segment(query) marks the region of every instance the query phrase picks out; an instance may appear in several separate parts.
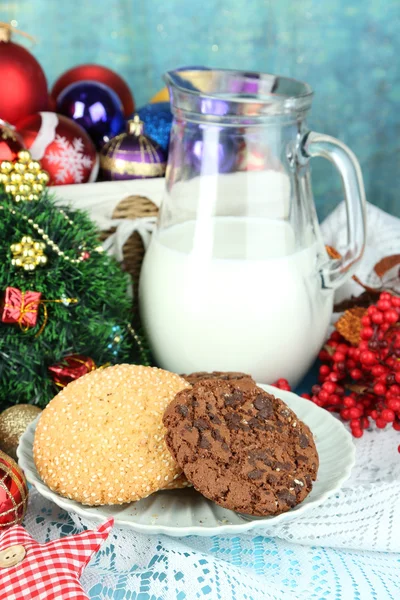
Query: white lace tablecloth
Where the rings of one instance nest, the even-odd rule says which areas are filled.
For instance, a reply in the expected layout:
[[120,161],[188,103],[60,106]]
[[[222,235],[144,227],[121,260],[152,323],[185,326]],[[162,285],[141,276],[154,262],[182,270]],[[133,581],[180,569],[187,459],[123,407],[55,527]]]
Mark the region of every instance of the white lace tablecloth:
[[[400,440],[400,434],[391,430],[367,432],[361,440],[356,440],[357,460],[351,477],[340,491],[321,506],[287,524],[271,527],[268,535],[202,538],[194,537],[177,539],[164,536],[149,537],[115,528],[107,542],[85,570],[81,581],[92,600],[202,600],[400,600],[400,455],[397,450]],[[41,542],[82,530],[82,523],[78,517],[64,512],[32,491],[25,524],[30,533]],[[400,222],[370,205],[368,209],[370,223],[367,251],[358,275],[366,277],[375,262],[382,256],[400,251]],[[344,211],[341,205],[323,225],[324,240],[340,249],[343,244],[345,232]]]

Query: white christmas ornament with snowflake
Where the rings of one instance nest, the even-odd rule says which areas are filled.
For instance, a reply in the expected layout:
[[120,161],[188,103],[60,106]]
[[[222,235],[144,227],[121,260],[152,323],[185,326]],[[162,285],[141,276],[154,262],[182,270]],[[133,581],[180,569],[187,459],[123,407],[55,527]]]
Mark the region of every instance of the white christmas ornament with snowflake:
[[40,160],[43,168],[51,175],[50,185],[60,185],[91,182],[96,180],[99,163],[95,147],[86,131],[72,120],[64,116],[48,112],[40,112],[25,119],[17,125],[17,130],[23,139],[26,146],[35,160]]
[[56,135],[55,142],[58,150],[49,152],[47,156],[48,161],[52,164],[58,165],[59,168],[55,175],[56,182],[61,184],[65,183],[69,175],[73,176],[76,183],[82,183],[84,176],[84,170],[89,169],[92,165],[92,161],[90,157],[84,154],[84,145],[81,138],[73,138],[72,143],[63,136]]

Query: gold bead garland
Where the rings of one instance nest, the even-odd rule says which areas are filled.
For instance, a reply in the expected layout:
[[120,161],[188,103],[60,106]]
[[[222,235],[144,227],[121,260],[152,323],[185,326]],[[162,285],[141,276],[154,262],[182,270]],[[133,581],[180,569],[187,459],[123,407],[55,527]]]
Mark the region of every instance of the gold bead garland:
[[67,221],[70,225],[74,225],[74,224],[73,220],[69,218],[69,217],[65,212],[63,209],[59,208],[58,211]]
[[[81,256],[76,259],[71,258],[65,254],[65,252],[61,250],[57,244],[51,240],[41,227],[30,218],[25,215],[21,215],[11,208],[7,206],[0,205],[0,210],[7,210],[14,215],[18,215],[36,230],[37,232],[51,249],[59,256],[64,260],[73,264],[78,264],[82,262],[87,259],[86,253],[87,251],[83,250]],[[59,209],[59,211],[72,226],[74,223],[62,209]],[[99,245],[92,250],[100,253],[104,251],[103,247]],[[28,235],[23,237],[29,237]],[[14,266],[20,266],[19,264]]]
[[127,323],[127,328],[129,332],[137,344],[139,349],[140,357],[141,355],[142,364],[145,366],[150,366],[150,363],[146,355],[146,351],[143,344],[141,339],[134,329],[130,323]]
[[10,194],[15,202],[32,201],[38,201],[40,196],[50,179],[48,173],[42,170],[39,162],[32,160],[30,153],[26,150],[23,150],[18,153],[18,162],[2,161],[0,164],[0,183],[4,185],[6,193]]
[[20,242],[11,244],[10,248],[13,255],[12,265],[17,267],[22,268],[26,271],[33,271],[37,267],[47,263],[47,258],[44,252],[46,245],[42,242],[35,241],[29,236],[23,236]]

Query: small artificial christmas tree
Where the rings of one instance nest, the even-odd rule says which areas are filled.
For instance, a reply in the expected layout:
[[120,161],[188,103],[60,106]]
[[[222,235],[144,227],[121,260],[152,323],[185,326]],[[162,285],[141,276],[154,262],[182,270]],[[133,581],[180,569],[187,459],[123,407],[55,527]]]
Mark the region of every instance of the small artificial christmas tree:
[[94,368],[121,362],[148,364],[148,353],[141,338],[135,333],[130,324],[133,316],[128,291],[129,279],[115,260],[102,251],[95,227],[85,213],[56,205],[45,185],[48,176],[26,151],[22,151],[14,163],[3,161],[0,165],[0,288],[3,298],[0,310],[0,410],[17,403],[29,403],[45,406],[57,391],[57,386]]

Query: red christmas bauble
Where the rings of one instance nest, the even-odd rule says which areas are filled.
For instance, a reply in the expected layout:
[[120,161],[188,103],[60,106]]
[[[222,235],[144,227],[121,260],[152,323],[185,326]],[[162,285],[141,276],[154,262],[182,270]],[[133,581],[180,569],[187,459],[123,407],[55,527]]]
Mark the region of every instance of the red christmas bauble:
[[87,132],[76,123],[67,117],[52,112],[41,112],[30,116],[18,123],[17,130],[31,154],[33,159],[40,160],[43,169],[50,174],[50,185],[60,185],[91,182],[95,181],[97,176],[99,163],[95,147]]
[[119,97],[123,106],[125,116],[130,117],[135,109],[135,105],[133,96],[126,82],[115,72],[103,66],[94,64],[86,64],[72,68],[59,77],[53,86],[51,93],[52,98],[56,100],[60,93],[69,85],[78,81],[94,81],[105,84],[113,90]]
[[28,490],[27,483],[22,471],[14,460],[0,450],[0,530],[22,522],[26,511],[28,499]]
[[17,159],[18,152],[26,148],[25,147],[22,138],[18,135],[12,126],[5,122],[0,119],[0,161],[13,161]]
[[28,50],[21,46],[10,41],[0,41],[0,77],[1,83],[0,106],[0,118],[12,124],[16,123],[28,115],[48,108],[48,95],[46,78],[40,64]]

